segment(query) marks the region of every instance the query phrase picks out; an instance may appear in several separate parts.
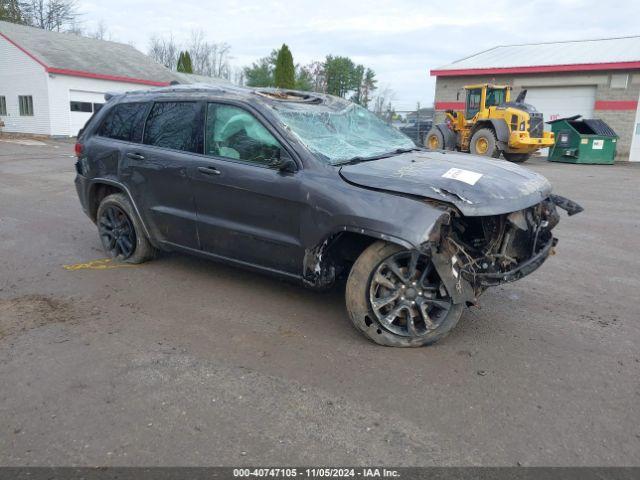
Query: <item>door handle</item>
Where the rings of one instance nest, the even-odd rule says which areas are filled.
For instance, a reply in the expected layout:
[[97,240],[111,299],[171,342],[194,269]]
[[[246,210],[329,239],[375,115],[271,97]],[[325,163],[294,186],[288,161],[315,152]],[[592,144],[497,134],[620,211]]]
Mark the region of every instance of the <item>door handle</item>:
[[133,160],[139,160],[137,161],[144,160],[145,157],[142,155],[138,153],[133,152],[129,152],[125,155],[129,158]]
[[203,174],[208,175],[220,175],[221,173],[219,170],[214,167],[198,167],[198,171]]

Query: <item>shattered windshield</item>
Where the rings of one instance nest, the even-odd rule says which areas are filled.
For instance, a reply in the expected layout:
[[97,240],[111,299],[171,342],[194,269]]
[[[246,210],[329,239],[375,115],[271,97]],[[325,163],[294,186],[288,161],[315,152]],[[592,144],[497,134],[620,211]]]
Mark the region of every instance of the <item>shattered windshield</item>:
[[415,144],[407,136],[384,122],[364,108],[354,104],[338,109],[323,105],[297,105],[292,103],[280,106],[275,110],[280,119],[301,141],[309,150],[333,165],[345,163],[356,158],[365,160],[369,157],[374,157],[396,152],[396,150],[415,149]]

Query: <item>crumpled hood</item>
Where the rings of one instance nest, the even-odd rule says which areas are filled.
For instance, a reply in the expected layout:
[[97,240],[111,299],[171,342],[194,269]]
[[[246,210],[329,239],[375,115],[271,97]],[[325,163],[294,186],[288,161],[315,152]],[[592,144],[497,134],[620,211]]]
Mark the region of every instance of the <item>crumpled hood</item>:
[[542,201],[551,193],[551,186],[547,179],[535,172],[506,161],[453,152],[418,151],[378,160],[343,166],[340,170],[340,174],[346,181],[359,186],[425,197],[453,204],[466,216],[496,215],[524,209]]

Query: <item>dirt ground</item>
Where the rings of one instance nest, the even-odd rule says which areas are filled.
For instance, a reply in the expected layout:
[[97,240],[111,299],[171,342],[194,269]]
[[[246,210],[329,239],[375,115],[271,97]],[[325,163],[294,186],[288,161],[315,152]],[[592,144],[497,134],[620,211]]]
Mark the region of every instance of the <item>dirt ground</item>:
[[355,331],[347,319],[341,290],[320,294],[264,276],[188,256],[169,254],[142,266],[120,267],[104,260],[94,225],[83,215],[74,190],[72,144],[50,141],[29,144],[0,141],[0,465],[341,465],[640,465],[640,274],[640,165],[593,166],[554,164],[537,159],[525,165],[550,178],[557,192],[583,204],[585,212],[569,219],[564,215],[556,231],[560,240],[556,255],[527,279],[486,292],[479,307],[466,312],[456,330],[439,345],[420,349],[397,349],[374,346]]

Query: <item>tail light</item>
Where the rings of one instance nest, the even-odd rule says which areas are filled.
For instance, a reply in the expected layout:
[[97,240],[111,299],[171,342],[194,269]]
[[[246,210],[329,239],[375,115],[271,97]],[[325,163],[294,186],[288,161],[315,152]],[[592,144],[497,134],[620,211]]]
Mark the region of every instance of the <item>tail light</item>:
[[79,142],[77,142],[74,147],[75,153],[75,155],[79,158],[80,158],[83,152],[84,148],[83,144]]

